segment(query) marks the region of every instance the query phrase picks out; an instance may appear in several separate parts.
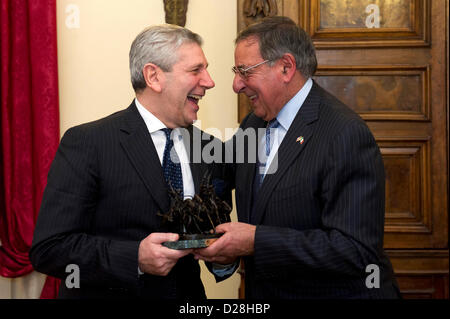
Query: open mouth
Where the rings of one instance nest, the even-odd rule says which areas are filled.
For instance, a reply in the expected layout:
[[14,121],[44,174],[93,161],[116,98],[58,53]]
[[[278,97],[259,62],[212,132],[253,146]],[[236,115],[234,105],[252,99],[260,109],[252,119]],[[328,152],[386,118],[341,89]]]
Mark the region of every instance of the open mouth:
[[254,102],[257,98],[258,97],[256,93],[255,95],[249,96],[248,97],[251,102]]
[[188,96],[188,100],[189,100],[195,104],[198,104],[199,100],[203,98],[202,97],[201,95],[189,94]]

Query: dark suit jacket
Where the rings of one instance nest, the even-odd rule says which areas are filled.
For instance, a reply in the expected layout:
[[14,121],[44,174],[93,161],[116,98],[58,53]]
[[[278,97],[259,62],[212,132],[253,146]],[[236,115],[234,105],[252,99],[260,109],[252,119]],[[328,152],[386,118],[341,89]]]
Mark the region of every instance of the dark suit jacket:
[[[382,158],[373,136],[363,120],[354,112],[314,83],[311,91],[295,118],[278,151],[278,168],[275,173],[266,176],[255,198],[251,196],[256,164],[247,162],[235,165],[236,202],[239,221],[257,225],[254,256],[245,257],[246,298],[394,298],[398,296],[398,292],[390,263],[383,250],[384,212],[384,168]],[[380,288],[367,288],[365,282],[370,273],[366,273],[366,267],[372,263],[380,267]],[[241,129],[265,127],[266,123],[251,113],[242,122]],[[237,150],[244,149],[246,159],[250,148],[238,145]],[[303,136],[303,144],[298,138]]]
[[[167,212],[170,202],[160,161],[145,123],[133,102],[128,108],[100,120],[69,129],[63,137],[48,176],[48,180],[36,226],[30,256],[31,262],[37,271],[62,279],[59,296],[66,298],[103,298],[126,297],[196,299],[206,298],[200,278],[200,267],[191,255],[182,258],[167,276],[138,275],[138,249],[140,241],[153,232],[167,231],[156,212]],[[68,289],[65,284],[66,268],[70,264],[76,264],[80,270],[80,288]],[[190,163],[196,192],[206,171],[215,168],[214,174],[218,171],[214,165],[202,163]],[[200,141],[202,147],[213,140],[210,135],[204,135]],[[202,132],[191,125],[187,130],[198,135]],[[189,144],[191,150],[196,150],[192,138],[184,141]],[[221,141],[214,139],[220,145]]]

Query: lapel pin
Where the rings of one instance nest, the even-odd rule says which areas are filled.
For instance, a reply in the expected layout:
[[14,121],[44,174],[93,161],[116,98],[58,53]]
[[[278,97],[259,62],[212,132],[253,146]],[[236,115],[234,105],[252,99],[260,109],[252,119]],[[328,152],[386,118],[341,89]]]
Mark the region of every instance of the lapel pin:
[[299,136],[296,141],[296,142],[300,142],[298,143],[303,144],[304,140],[304,137],[303,136]]

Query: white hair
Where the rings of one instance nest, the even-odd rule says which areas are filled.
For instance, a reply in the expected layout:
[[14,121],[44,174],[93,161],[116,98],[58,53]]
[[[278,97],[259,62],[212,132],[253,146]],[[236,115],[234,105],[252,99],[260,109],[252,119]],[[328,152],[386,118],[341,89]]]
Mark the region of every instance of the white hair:
[[166,24],[148,27],[138,34],[131,46],[129,54],[129,60],[131,79],[133,89],[137,92],[145,88],[146,84],[143,74],[143,69],[146,63],[153,63],[161,68],[165,72],[171,71],[172,67],[178,60],[177,51],[182,44],[189,43],[196,43],[201,46],[203,41],[199,35],[185,28],[176,25]]

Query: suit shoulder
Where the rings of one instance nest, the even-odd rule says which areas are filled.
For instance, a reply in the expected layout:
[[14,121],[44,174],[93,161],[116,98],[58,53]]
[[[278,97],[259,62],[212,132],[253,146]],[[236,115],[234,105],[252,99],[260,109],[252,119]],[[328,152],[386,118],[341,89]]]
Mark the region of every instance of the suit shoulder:
[[94,132],[98,133],[108,128],[116,127],[121,122],[124,115],[129,109],[124,109],[111,114],[103,118],[96,120],[77,125],[70,128],[66,131],[64,135],[85,134],[93,133]]
[[320,93],[321,97],[320,108],[321,118],[326,122],[330,129],[334,126],[337,130],[341,130],[345,127],[351,125],[355,125],[364,127],[368,127],[367,126],[364,120],[353,110],[348,106],[333,95],[324,89],[320,88]]

